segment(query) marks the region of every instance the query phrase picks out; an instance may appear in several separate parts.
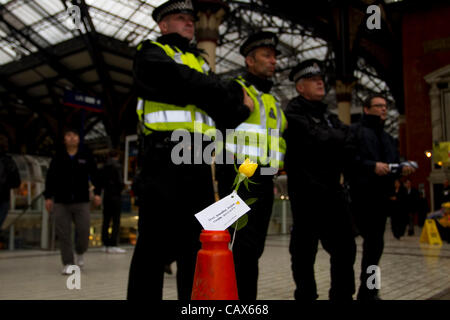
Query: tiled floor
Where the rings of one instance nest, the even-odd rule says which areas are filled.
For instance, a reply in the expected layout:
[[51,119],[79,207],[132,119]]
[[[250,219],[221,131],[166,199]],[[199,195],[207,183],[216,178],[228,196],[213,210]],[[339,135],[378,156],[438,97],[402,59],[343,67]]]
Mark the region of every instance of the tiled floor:
[[[61,269],[59,253],[46,251],[0,251],[0,299],[49,299],[107,299],[116,300],[125,299],[128,273],[133,247],[127,247],[127,254],[107,254],[96,248],[91,248],[85,256],[86,268],[81,274],[81,290],[69,290],[66,286],[68,276],[59,275]],[[403,238],[399,241],[395,240],[387,230],[385,237],[386,244],[383,258],[380,265],[381,271],[381,295],[382,299],[403,300],[425,300],[433,297],[439,299],[448,298],[448,290],[450,286],[450,244],[446,243],[440,248],[419,244],[419,230],[416,230],[416,236]],[[294,285],[290,269],[290,257],[288,251],[289,235],[268,236],[264,254],[260,261],[259,300],[293,300]],[[320,299],[327,299],[329,286],[329,258],[326,252],[320,247],[316,262],[316,277]],[[164,299],[176,299],[175,275],[165,275]],[[354,273],[359,274],[361,254],[361,239],[357,238],[358,252]],[[175,270],[175,265],[171,267]]]

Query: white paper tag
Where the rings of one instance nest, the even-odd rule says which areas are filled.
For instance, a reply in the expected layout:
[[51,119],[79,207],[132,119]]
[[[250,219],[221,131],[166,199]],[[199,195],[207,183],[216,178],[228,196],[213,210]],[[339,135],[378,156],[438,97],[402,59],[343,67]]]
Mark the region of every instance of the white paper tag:
[[216,231],[221,231],[225,230],[241,217],[243,215],[251,209],[237,194],[238,193],[233,192],[233,193],[218,201],[203,210],[195,215],[195,216],[205,230]]

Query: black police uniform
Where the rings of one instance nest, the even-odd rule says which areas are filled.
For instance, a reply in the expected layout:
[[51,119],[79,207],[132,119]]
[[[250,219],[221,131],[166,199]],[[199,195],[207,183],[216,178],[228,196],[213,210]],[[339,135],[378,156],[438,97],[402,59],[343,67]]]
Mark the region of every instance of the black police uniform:
[[[290,101],[285,111],[289,126],[286,132],[287,153],[285,165],[288,177],[288,190],[293,216],[293,227],[290,244],[290,249],[293,275],[296,285],[295,298],[299,300],[313,300],[318,298],[314,272],[315,259],[320,239],[324,249],[330,254],[331,272],[331,286],[328,298],[338,300],[352,299],[355,288],[353,267],[356,249],[350,213],[340,181],[340,176],[353,151],[348,127],[327,110],[327,105],[319,101],[309,101],[300,95]],[[301,78],[322,74],[320,62],[316,60],[308,60],[300,64],[290,72],[290,79],[295,81]]]
[[[175,165],[171,159],[172,148],[178,143],[171,141],[172,131],[154,131],[142,139],[143,143],[139,156],[141,165],[139,183],[134,190],[139,190],[139,217],[138,228],[139,234],[130,268],[127,299],[141,299],[158,300],[162,299],[164,265],[177,261],[177,281],[178,297],[181,301],[190,299],[195,268],[196,254],[200,247],[199,237],[202,227],[193,215],[213,203],[214,199],[210,166],[205,164],[187,164]],[[138,95],[144,99],[182,106],[193,104],[205,111],[220,126],[236,126],[248,117],[250,111],[242,104],[243,94],[239,85],[232,82],[226,83],[213,74],[206,75],[173,60],[158,46],[146,40],[136,55],[133,69]],[[153,17],[157,22],[168,14],[180,12],[193,14],[193,8],[190,1],[169,1],[154,10]],[[179,34],[167,34],[158,38],[156,42],[178,48],[182,52],[190,52],[198,56],[199,50]],[[204,140],[201,134],[191,134],[191,142]],[[204,150],[201,146],[192,151],[191,156]]]

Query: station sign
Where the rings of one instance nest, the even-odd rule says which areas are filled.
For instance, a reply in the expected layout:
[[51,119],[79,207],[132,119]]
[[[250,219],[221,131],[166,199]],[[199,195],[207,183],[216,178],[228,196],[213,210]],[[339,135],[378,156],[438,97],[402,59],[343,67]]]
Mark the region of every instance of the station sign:
[[65,105],[71,107],[79,108],[95,112],[103,112],[104,110],[102,100],[99,98],[83,94],[68,90],[65,90],[64,94],[63,103]]

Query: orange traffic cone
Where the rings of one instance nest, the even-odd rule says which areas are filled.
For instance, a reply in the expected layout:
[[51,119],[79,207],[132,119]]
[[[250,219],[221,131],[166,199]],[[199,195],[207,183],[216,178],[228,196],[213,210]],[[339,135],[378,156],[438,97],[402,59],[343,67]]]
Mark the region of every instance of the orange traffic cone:
[[191,300],[238,300],[237,288],[234,264],[232,252],[228,249],[228,244],[231,238],[228,231],[211,231],[203,230],[200,236],[200,240],[202,244],[202,249],[198,252]]

